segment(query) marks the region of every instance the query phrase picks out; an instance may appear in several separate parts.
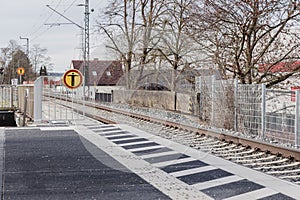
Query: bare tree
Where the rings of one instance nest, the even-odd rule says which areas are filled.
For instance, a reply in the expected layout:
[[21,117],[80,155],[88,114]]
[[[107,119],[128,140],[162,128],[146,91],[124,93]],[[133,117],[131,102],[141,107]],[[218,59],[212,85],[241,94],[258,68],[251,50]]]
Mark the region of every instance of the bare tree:
[[135,74],[137,78],[126,83],[128,87],[136,86],[141,81],[154,74],[143,73],[145,68],[157,71],[161,66],[165,69],[171,69],[173,79],[169,85],[174,86],[177,72],[182,70],[186,67],[190,67],[196,57],[196,49],[194,43],[184,31],[190,10],[195,0],[134,0],[130,1],[120,0],[114,0],[107,9],[103,22],[98,21],[98,27],[106,36],[110,41],[107,47],[111,49],[119,55],[124,64],[127,76],[127,80],[130,80],[130,70],[133,69],[139,70]]
[[19,49],[13,52],[12,58],[8,63],[7,67],[5,69],[4,73],[4,77],[3,82],[10,85],[11,79],[15,78],[19,78],[19,76],[17,73],[17,69],[18,67],[22,67],[25,69],[25,73],[22,77],[22,80],[25,81],[34,81],[36,76],[35,77],[35,73],[33,71],[32,66],[29,59],[25,53],[21,50]]
[[50,63],[51,58],[48,56],[47,55],[47,49],[45,48],[40,47],[40,45],[39,44],[35,44],[31,49],[30,55],[31,59],[31,63],[33,67],[34,72],[37,72],[37,69],[39,69],[39,66],[47,66],[48,70],[52,68],[54,64]]
[[[205,47],[206,51],[210,58],[210,61],[218,67],[223,73],[224,77],[231,76],[238,78],[240,82],[244,84],[259,83],[265,83],[270,87],[294,75],[299,73],[300,65],[294,64],[299,57],[299,34],[295,31],[295,27],[299,24],[300,16],[299,12],[300,0],[286,0],[282,1],[266,0],[199,0],[194,12],[189,21],[190,25],[188,31],[201,46]],[[279,64],[284,65],[284,69],[278,69]]]
[[134,57],[134,53],[136,48],[137,40],[136,24],[137,19],[136,18],[138,5],[136,0],[129,1],[123,0],[113,0],[108,7],[103,18],[97,21],[97,25],[100,31],[106,35],[109,40],[109,44],[107,44],[107,47],[117,53],[123,63],[125,68],[125,72],[128,76],[126,85],[130,89],[129,73],[132,68]]
[[164,0],[164,6],[166,10],[165,14],[161,16],[160,20],[161,32],[160,36],[161,40],[159,44],[159,50],[163,57],[165,62],[172,68],[172,77],[170,85],[172,86],[171,90],[175,90],[178,77],[182,77],[180,72],[187,71],[191,66],[193,64],[197,63],[195,54],[200,50],[191,39],[185,32],[191,9],[194,5],[195,1],[193,0]]

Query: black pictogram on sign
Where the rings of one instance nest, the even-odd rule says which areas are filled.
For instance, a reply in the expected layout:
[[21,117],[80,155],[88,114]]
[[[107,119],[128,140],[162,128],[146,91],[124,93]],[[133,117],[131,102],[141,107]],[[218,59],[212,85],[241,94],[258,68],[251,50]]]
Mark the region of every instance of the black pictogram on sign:
[[83,79],[83,77],[80,71],[75,69],[70,69],[72,70],[69,70],[64,73],[63,80],[64,85],[70,89],[75,89],[79,87],[80,86],[81,86]]

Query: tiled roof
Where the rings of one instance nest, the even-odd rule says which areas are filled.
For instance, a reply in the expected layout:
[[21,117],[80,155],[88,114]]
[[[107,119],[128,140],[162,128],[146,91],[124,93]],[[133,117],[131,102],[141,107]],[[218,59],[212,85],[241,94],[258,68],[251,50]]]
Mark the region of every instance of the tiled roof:
[[[121,77],[122,77],[124,73],[123,72],[122,65],[120,61],[116,61],[98,60],[91,60],[88,62],[89,76],[89,83],[86,85],[116,85]],[[74,69],[77,69],[83,73],[83,61],[81,60],[73,60],[72,63]]]

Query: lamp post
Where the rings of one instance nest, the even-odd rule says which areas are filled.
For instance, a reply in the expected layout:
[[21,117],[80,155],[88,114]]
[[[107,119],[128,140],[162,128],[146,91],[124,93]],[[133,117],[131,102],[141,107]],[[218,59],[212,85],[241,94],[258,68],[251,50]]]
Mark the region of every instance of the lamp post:
[[18,37],[21,39],[25,39],[27,44],[26,45],[27,48],[26,51],[27,56],[29,56],[29,38],[27,37],[20,37],[22,36]]

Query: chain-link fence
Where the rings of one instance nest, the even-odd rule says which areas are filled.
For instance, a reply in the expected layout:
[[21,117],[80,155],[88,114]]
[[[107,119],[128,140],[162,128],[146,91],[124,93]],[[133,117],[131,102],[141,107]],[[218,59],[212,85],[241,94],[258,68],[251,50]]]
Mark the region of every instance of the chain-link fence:
[[216,80],[214,76],[207,77],[196,77],[196,89],[199,108],[198,110],[199,118],[204,122],[211,126],[220,128],[231,129],[253,138],[261,138],[272,142],[273,143],[283,143],[289,146],[299,147],[299,129],[300,99],[298,91],[278,90],[266,89],[265,85],[253,85],[238,84],[236,80]]

